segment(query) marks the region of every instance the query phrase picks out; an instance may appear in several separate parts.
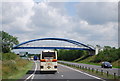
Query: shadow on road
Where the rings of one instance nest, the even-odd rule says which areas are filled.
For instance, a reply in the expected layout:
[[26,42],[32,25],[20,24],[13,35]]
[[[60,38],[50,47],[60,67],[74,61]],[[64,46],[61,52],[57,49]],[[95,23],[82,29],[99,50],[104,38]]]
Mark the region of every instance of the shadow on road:
[[[36,70],[35,73],[36,74],[55,74],[57,72],[55,71],[47,71],[43,72],[45,71]],[[34,72],[34,70],[30,70],[25,74],[33,74]]]
[[[30,70],[25,74],[33,74],[34,72],[34,70]],[[40,71],[38,70],[36,70],[35,74],[40,74]]]

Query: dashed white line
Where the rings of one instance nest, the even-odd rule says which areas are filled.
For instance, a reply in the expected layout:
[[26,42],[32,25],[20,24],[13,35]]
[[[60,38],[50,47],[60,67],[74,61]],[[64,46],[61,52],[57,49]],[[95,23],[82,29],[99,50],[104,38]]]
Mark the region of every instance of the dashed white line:
[[99,79],[103,81],[107,81],[100,78],[89,74],[76,69],[74,69],[70,67],[64,65],[58,64],[62,66],[70,69],[81,73],[89,76],[94,78]]
[[63,77],[63,75],[60,76]]

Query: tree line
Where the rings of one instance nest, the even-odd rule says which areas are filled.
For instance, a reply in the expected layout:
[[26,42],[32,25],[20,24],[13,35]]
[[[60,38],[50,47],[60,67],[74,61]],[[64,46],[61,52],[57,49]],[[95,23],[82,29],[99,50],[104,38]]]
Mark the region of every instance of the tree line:
[[96,54],[96,58],[92,61],[98,63],[103,61],[107,61],[112,62],[116,61],[120,59],[120,48],[117,48],[117,50],[114,46],[113,48],[109,46],[108,45],[106,49],[106,46],[104,50],[99,52],[97,56]]
[[88,55],[88,52],[87,51],[79,50],[65,50],[61,49],[59,50],[58,51],[58,59],[61,60],[72,61],[78,58],[79,58],[84,55]]
[[[116,61],[120,59],[120,48],[117,48],[108,46],[104,46],[104,50],[99,52],[97,55],[96,54],[94,60],[93,58],[91,62],[98,63],[105,61],[112,62]],[[89,51],[79,50],[66,50],[60,49],[62,50],[58,50],[58,58],[59,60],[72,61],[76,61],[77,62],[85,59],[91,56],[90,54],[89,56]]]

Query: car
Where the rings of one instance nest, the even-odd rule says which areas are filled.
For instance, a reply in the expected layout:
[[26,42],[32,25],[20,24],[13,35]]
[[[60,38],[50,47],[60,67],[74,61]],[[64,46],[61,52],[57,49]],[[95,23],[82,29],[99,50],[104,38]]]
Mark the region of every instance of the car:
[[34,56],[34,60],[37,60],[39,58],[36,56]]
[[109,62],[102,62],[101,67],[102,68],[112,68],[112,64]]

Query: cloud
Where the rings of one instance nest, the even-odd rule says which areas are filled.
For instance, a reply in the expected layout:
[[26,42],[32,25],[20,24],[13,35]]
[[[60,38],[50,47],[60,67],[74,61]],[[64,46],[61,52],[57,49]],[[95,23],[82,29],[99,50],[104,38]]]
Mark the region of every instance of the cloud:
[[7,2],[3,3],[2,8],[3,6],[2,12],[3,10],[2,19],[3,17],[2,21],[3,19],[2,24],[2,30],[6,31],[7,32],[11,35],[18,37],[18,39],[20,42],[20,43],[29,40],[27,39],[31,39],[33,36],[29,33],[33,31],[29,26],[27,26],[30,22],[31,21],[30,18],[34,13],[32,10],[33,5],[34,7],[34,2],[30,1],[32,2]]
[[117,6],[118,8],[118,3],[116,2],[83,2],[79,3],[76,7],[77,9],[78,7],[77,12],[78,17],[84,20],[88,21],[88,23],[93,24],[104,24],[108,22],[117,22],[118,15],[117,17],[118,14],[117,11],[118,13],[118,9]]
[[15,35],[17,34],[21,34],[27,32],[31,30],[30,28],[26,26],[30,21],[29,18],[32,14],[33,16],[32,6],[33,8],[34,2],[30,1],[32,2],[3,2],[2,7],[2,26],[4,31],[5,29],[5,31]]
[[80,32],[76,30],[81,30],[84,37],[85,36],[87,36],[85,37],[89,39],[87,40],[96,41],[105,41],[103,40],[110,41],[114,41],[112,40],[117,41],[117,36],[118,32],[117,31],[118,27],[117,23],[109,22],[103,25],[91,25],[84,21],[85,22],[80,22],[80,25],[78,26],[82,26],[78,28],[77,27],[75,31],[79,33]]
[[[3,29],[7,32],[13,35],[18,37],[19,41],[22,42],[33,39],[48,37],[53,37],[66,38],[76,40],[82,42],[94,44],[95,43],[90,43],[94,41],[99,42],[98,44],[102,44],[103,40],[104,42],[104,44],[109,44],[111,43],[106,43],[112,41],[116,43],[117,39],[117,27],[116,14],[113,13],[115,12],[114,10],[115,8],[111,5],[112,3],[89,3],[89,4],[85,2],[85,3],[76,3],[77,7],[72,8],[77,10],[77,14],[75,15],[70,16],[65,10],[66,10],[65,3],[60,3],[59,2],[58,7],[56,3],[46,3],[42,2],[38,4],[34,4],[34,2],[32,1],[30,2],[17,2],[4,3],[3,6]],[[96,19],[100,20],[97,23]],[[94,10],[90,12],[87,11],[90,10]],[[68,3],[67,6],[70,6]],[[104,18],[103,16],[104,13]],[[113,17],[114,15],[114,19]]]

